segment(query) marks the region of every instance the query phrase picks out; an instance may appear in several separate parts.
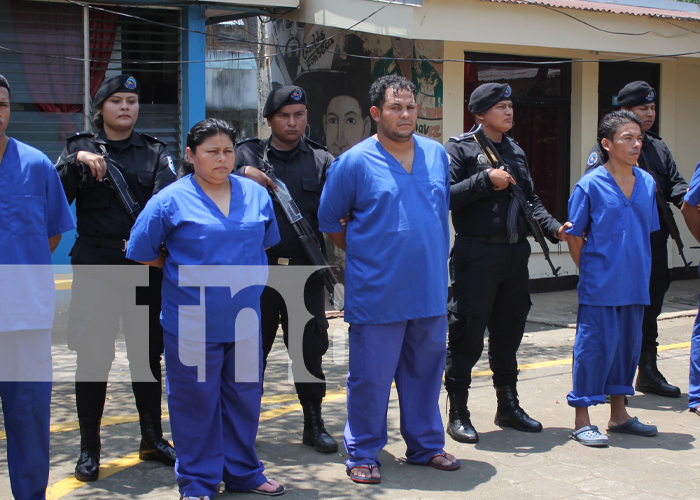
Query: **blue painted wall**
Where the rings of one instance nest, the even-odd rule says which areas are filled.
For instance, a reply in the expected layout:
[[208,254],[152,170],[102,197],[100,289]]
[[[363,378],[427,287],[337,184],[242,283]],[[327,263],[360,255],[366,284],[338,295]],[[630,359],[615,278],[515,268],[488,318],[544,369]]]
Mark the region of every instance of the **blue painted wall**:
[[186,31],[182,33],[182,61],[200,61],[202,62],[182,63],[182,147],[184,155],[187,133],[192,126],[206,117],[206,90],[205,67],[206,52],[205,21],[205,6],[193,6],[183,7],[183,27],[200,32],[196,33]]

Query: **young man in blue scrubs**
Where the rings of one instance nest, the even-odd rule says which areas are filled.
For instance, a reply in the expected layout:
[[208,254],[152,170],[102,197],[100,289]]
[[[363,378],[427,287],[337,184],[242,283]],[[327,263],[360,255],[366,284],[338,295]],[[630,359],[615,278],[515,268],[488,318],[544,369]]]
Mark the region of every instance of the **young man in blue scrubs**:
[[76,228],[56,169],[43,153],[4,134],[10,119],[10,87],[6,79],[0,74],[0,211],[3,215],[3,228],[0,232],[0,343],[0,395],[4,416],[4,425],[7,436],[7,460],[13,496],[19,500],[44,500],[49,474],[49,435],[52,380],[51,333],[55,307],[55,291],[51,261],[51,254],[60,241],[62,233]]
[[[688,397],[688,410],[700,416],[700,311],[696,317],[691,340],[690,367]],[[691,233],[696,240],[700,243],[700,212],[698,209],[700,206],[700,163],[698,163],[694,174],[691,180],[690,186],[685,196],[681,210],[687,225]]]
[[[338,158],[329,169],[319,211],[319,226],[346,254],[345,320],[350,323],[347,392],[348,420],[343,435],[349,457],[345,463],[348,475],[357,483],[380,483],[378,452],[387,444],[387,411],[392,381],[396,382],[401,415],[401,433],[407,445],[406,458],[409,463],[428,465],[445,470],[458,469],[461,462],[444,452],[444,434],[438,402],[444,366],[446,343],[447,262],[449,243],[448,213],[449,201],[449,158],[441,144],[414,134],[417,120],[416,89],[410,81],[398,76],[386,76],[375,81],[370,90],[372,117],[377,124],[377,134],[358,144]],[[345,226],[340,221],[349,213],[351,217]]]
[[610,396],[611,414],[607,431],[649,436],[658,434],[655,426],[642,424],[638,419],[627,414],[623,396],[635,394],[632,384],[640,353],[644,307],[650,303],[648,282],[651,269],[651,253],[650,234],[660,228],[655,198],[656,185],[650,174],[636,167],[643,141],[641,120],[630,111],[616,111],[605,116],[598,127],[598,140],[605,162],[579,180],[569,200],[569,214],[572,227],[567,230],[570,253],[579,270],[580,279],[578,287],[579,305],[573,364],[573,389],[567,396],[568,404],[575,408],[575,426],[571,437],[587,446],[607,446],[609,440],[590,422],[588,406],[605,403],[605,394]]

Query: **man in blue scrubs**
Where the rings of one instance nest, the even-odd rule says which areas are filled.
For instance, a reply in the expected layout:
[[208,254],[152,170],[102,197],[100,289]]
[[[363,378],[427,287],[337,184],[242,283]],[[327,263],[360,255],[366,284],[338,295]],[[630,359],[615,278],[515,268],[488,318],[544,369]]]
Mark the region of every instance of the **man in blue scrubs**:
[[10,87],[6,79],[0,74],[0,211],[3,215],[0,236],[0,377],[0,389],[7,440],[7,459],[13,496],[18,500],[44,500],[49,474],[49,436],[52,368],[51,351],[51,329],[54,317],[55,299],[51,254],[60,241],[62,233],[73,229],[75,225],[57,173],[49,159],[39,151],[4,134],[10,119]]
[[[696,318],[692,334],[691,342],[690,367],[688,397],[688,407],[690,411],[700,416],[700,311]],[[681,210],[687,225],[691,233],[696,240],[700,243],[700,212],[697,207],[700,207],[700,163],[698,163],[694,174],[691,180],[689,189],[685,196]]]
[[571,255],[580,272],[578,289],[579,305],[573,361],[573,389],[567,396],[568,404],[575,408],[575,427],[571,437],[587,446],[607,446],[608,440],[590,421],[587,407],[605,402],[605,396],[610,395],[611,414],[607,431],[649,436],[658,434],[655,426],[643,424],[628,414],[624,402],[624,395],[634,395],[632,384],[639,357],[642,338],[641,327],[645,306],[650,303],[648,283],[651,267],[651,251],[650,234],[660,228],[655,197],[656,185],[651,175],[635,166],[641,151],[643,137],[641,120],[630,111],[616,111],[605,116],[597,129],[600,150],[605,152],[604,164],[585,175],[578,182],[569,200],[569,214],[572,227],[567,230]]
[[[372,117],[377,124],[377,134],[358,144],[338,158],[329,169],[319,211],[319,226],[346,254],[345,320],[350,323],[347,392],[348,419],[343,437],[349,457],[345,463],[348,475],[357,483],[380,483],[378,452],[387,444],[387,411],[392,381],[396,382],[401,414],[401,433],[407,445],[406,458],[409,463],[429,465],[444,470],[458,469],[460,462],[444,452],[444,432],[438,403],[446,349],[447,262],[449,242],[448,214],[449,200],[449,158],[440,143],[414,135],[417,120],[416,89],[410,81],[398,76],[386,76],[375,81],[370,91]],[[349,212],[350,216],[346,226],[340,222]]]

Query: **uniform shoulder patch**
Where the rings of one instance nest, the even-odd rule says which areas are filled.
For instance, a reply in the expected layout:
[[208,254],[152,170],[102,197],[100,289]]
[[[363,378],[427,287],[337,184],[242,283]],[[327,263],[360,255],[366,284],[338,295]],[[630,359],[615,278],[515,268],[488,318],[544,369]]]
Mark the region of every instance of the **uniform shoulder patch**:
[[480,164],[485,165],[489,164],[488,160],[484,154],[483,153],[479,153],[477,157],[477,163]]
[[167,155],[168,161],[168,165],[173,174],[177,175],[173,160],[172,161],[172,157],[169,155]]
[[256,142],[260,142],[262,141],[258,138],[256,137],[251,137],[238,142],[235,146],[236,148],[243,144],[248,143]]
[[73,140],[80,137],[84,138],[87,137],[95,137],[95,133],[88,131],[83,131],[75,134],[66,138],[68,141]]
[[316,141],[305,137],[304,141],[313,148],[316,149],[320,149],[326,151],[328,151],[327,147]]
[[155,142],[159,143],[165,146],[167,146],[167,143],[153,136],[143,133],[139,133],[140,136],[151,140]]
[[597,152],[592,152],[589,157],[587,161],[587,164],[589,167],[595,165],[598,161],[598,159],[599,157]]

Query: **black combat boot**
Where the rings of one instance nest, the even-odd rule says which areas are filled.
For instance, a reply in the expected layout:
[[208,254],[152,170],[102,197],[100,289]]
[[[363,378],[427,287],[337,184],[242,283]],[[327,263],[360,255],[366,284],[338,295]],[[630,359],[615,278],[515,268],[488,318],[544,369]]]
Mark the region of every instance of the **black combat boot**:
[[142,460],[152,460],[159,461],[168,466],[174,466],[176,461],[177,456],[173,447],[168,441],[163,438],[160,415],[155,415],[148,413],[140,413],[139,416],[142,438],[139,451],[139,458]]
[[330,436],[325,428],[321,412],[321,400],[301,399],[300,402],[303,408],[304,418],[303,444],[313,447],[317,452],[324,453],[330,453],[337,452],[338,448],[338,442],[331,436]]
[[665,378],[659,371],[657,367],[657,351],[655,347],[642,350],[640,357],[638,374],[635,385],[635,390],[641,392],[648,393],[652,393],[660,396],[677,398],[681,396],[681,392],[680,388],[669,384]]
[[461,393],[448,393],[449,405],[449,423],[447,428],[447,432],[455,441],[463,443],[478,443],[479,439],[477,432],[473,426],[470,419],[470,413],[467,406],[468,392]]
[[539,422],[529,417],[527,413],[521,408],[519,404],[517,391],[515,386],[504,386],[500,387],[495,387],[496,391],[498,404],[494,423],[499,426],[504,427],[511,427],[523,432],[540,432],[543,428]]
[[93,421],[90,419],[79,419],[81,442],[81,453],[75,469],[74,475],[77,480],[85,482],[92,482],[97,480],[99,476],[100,453],[101,449],[100,432],[100,419]]

